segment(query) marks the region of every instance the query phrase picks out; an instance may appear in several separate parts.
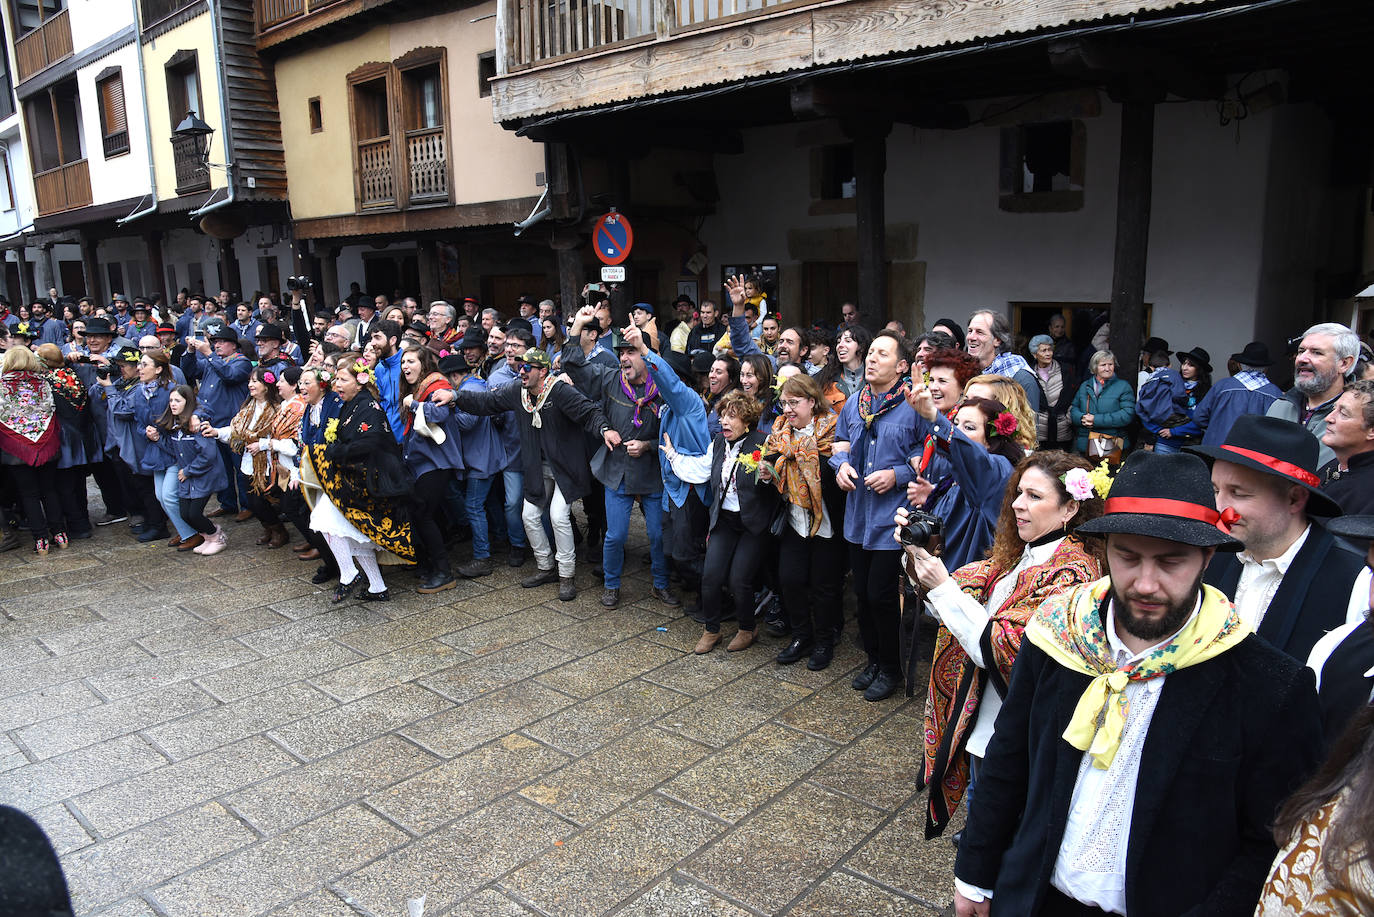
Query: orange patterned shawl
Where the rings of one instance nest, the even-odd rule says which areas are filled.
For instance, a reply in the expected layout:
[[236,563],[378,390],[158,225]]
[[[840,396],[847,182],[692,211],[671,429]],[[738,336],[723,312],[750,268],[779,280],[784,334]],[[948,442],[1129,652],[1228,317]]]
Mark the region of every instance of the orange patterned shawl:
[[[1099,563],[1072,534],[1061,542],[1046,563],[1023,569],[1004,605],[993,613],[981,640],[984,661],[996,663],[986,670],[978,668],[943,624],[938,629],[930,676],[924,722],[925,763],[918,787],[930,787],[926,831],[927,839],[941,834],[967,789],[970,770],[964,744],[973,727],[988,680],[1004,696],[1026,625],[1042,602],[1053,595],[1101,578]],[[952,574],[957,585],[973,599],[984,603],[1001,574],[987,559],[965,565]]]

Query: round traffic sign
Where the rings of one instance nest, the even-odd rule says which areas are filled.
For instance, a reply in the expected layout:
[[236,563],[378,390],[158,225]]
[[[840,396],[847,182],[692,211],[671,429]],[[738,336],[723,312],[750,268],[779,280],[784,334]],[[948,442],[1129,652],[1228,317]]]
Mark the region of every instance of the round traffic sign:
[[628,258],[633,242],[633,232],[631,224],[623,214],[613,211],[599,218],[593,230],[593,242],[598,260],[607,265],[619,265]]

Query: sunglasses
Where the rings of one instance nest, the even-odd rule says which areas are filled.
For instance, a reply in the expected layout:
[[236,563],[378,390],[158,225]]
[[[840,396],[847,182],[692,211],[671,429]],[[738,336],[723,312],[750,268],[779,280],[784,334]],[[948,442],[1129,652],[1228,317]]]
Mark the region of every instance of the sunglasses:
[[519,364],[518,368],[520,372],[526,372],[537,369],[541,370],[546,368],[541,364],[534,364],[526,362],[523,362]]

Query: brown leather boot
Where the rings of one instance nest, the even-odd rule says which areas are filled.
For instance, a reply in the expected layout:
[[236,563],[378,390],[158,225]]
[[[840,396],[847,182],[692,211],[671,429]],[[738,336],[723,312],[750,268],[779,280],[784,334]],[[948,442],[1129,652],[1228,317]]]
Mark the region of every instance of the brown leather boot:
[[740,629],[735,635],[727,647],[727,652],[736,652],[744,650],[753,645],[756,635],[756,630],[746,630]]
[[290,539],[289,534],[283,524],[277,524],[269,527],[269,540],[266,545],[273,550],[287,545]]
[[714,633],[704,630],[693,651],[696,654],[705,654],[709,653],[721,642],[722,636],[718,631]]
[[272,527],[265,524],[263,524],[263,530],[259,537],[255,540],[255,545],[268,545],[272,539],[273,536]]

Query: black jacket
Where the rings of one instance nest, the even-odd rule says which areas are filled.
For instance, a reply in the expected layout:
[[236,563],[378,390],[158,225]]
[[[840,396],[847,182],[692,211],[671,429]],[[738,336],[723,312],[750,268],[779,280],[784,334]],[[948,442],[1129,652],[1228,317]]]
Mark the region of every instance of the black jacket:
[[[735,479],[736,491],[739,501],[741,522],[747,531],[755,535],[761,535],[768,531],[778,510],[780,499],[775,485],[759,482],[756,476],[741,468],[736,461],[735,468]],[[717,434],[713,441],[713,462],[709,482],[712,489],[713,499],[710,508],[710,530],[715,529],[724,497],[725,488],[720,485],[726,448],[726,443],[723,434]],[[767,435],[758,431],[750,431],[743,439],[739,455],[746,455],[762,448]]]
[[455,393],[455,405],[470,414],[491,415],[511,411],[520,425],[522,470],[524,475],[523,492],[526,500],[539,505],[544,499],[542,463],[547,460],[552,468],[555,482],[567,502],[571,503],[591,492],[590,473],[582,430],[599,434],[608,427],[600,407],[577,392],[572,385],[556,381],[540,413],[542,426],[536,430],[532,422],[533,415],[521,406],[521,383],[512,382],[493,390],[460,390]]
[[[1129,837],[1125,882],[1128,913],[1135,917],[1251,917],[1277,847],[1269,830],[1278,807],[1323,758],[1322,736],[1312,673],[1252,635],[1222,655],[1167,675],[1144,742]],[[1019,652],[1007,695],[978,778],[977,794],[956,860],[955,873],[962,881],[994,890],[990,913],[1015,917],[1036,913],[1044,900],[1062,842],[1082,753],[1061,737],[1090,678],[1059,665],[1027,639]]]
[[[1313,523],[1306,541],[1295,557],[1273,598],[1258,628],[1258,635],[1301,663],[1305,663],[1315,643],[1326,633],[1343,625],[1354,581],[1364,566],[1364,558],[1339,542],[1319,524]],[[1242,567],[1235,554],[1217,552],[1207,569],[1203,580],[1234,599]]]
[[1359,515],[1374,514],[1374,452],[1366,452],[1352,456],[1346,471],[1340,471],[1338,460],[1333,460],[1320,468],[1317,474],[1322,482],[1319,488],[1337,503],[1347,515]]
[[641,440],[651,447],[639,457],[631,457],[623,445],[608,451],[603,442],[592,443],[591,472],[603,486],[614,491],[621,490],[628,495],[646,495],[662,493],[663,478],[657,450],[660,430],[658,413],[664,405],[662,397],[658,396],[639,410],[640,427],[633,426],[635,407],[621,389],[622,374],[618,362],[614,368],[595,362],[589,363],[581,347],[573,346],[564,350],[562,366],[573,380],[579,392],[600,405],[607,422],[621,436],[622,442]]

